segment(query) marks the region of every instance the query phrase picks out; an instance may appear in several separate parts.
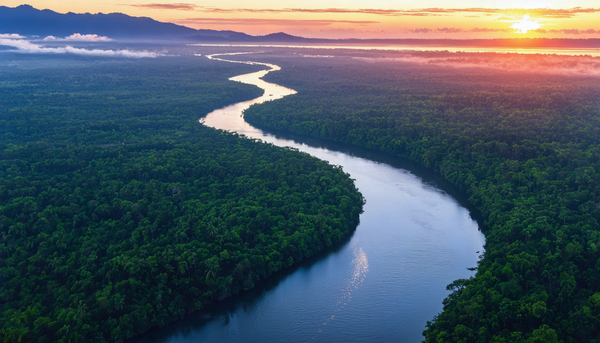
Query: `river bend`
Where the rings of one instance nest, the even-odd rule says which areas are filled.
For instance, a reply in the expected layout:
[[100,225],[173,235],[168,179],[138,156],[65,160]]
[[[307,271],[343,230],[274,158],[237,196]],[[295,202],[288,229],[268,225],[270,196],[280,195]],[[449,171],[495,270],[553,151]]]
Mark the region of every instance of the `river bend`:
[[257,286],[255,290],[234,297],[162,329],[150,331],[135,340],[141,342],[347,342],[421,342],[426,323],[442,310],[442,299],[447,296],[446,285],[459,278],[468,278],[474,274],[466,268],[474,267],[483,251],[484,237],[467,209],[429,180],[423,179],[406,170],[364,156],[360,148],[355,152],[341,151],[308,138],[288,139],[265,132],[246,123],[242,112],[251,105],[279,99],[297,92],[291,89],[263,81],[262,77],[269,72],[279,70],[278,66],[266,63],[229,61],[221,54],[207,57],[219,61],[264,65],[269,69],[233,77],[229,80],[255,85],[265,90],[264,96],[215,110],[199,121],[204,125],[234,132],[280,146],[292,147],[342,167],[355,181],[366,202],[360,224],[351,239],[344,245],[307,261]]

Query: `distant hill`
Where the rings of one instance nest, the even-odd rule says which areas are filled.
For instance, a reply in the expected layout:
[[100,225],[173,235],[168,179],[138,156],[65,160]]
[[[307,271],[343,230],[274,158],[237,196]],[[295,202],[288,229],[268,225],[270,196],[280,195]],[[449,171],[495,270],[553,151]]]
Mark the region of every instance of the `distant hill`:
[[119,13],[78,14],[70,12],[65,14],[58,13],[51,10],[39,10],[29,5],[22,5],[15,8],[0,6],[0,33],[16,33],[21,35],[45,37],[51,35],[57,37],[69,36],[75,33],[86,34],[95,34],[112,38],[123,39],[178,39],[192,41],[223,42],[327,42],[328,40],[306,38],[293,36],[283,33],[276,33],[263,36],[251,36],[244,33],[232,31],[222,31],[201,29],[199,30],[171,23],[160,22],[147,17],[134,17]]
[[[231,34],[227,37],[217,36],[209,36],[205,34],[199,34],[188,37],[188,39],[198,41],[209,41],[213,40],[216,41],[256,43],[309,43],[313,44],[318,43],[329,43],[338,42],[338,40],[326,39],[320,39],[308,38],[290,35],[282,32],[269,34],[262,36],[253,36],[242,33]],[[200,31],[211,31],[209,30],[197,30]],[[224,31],[216,31],[220,33]]]
[[49,10],[39,10],[27,5],[22,5],[15,8],[0,6],[0,33],[16,33],[28,36],[36,35],[42,37],[50,35],[58,37],[68,36],[74,33],[87,34],[96,34],[113,38],[139,38],[143,39],[162,38],[184,38],[192,36],[226,40],[235,37],[242,38],[249,35],[232,31],[198,30],[176,24],[159,22],[153,19],[145,17],[134,17],[119,13],[101,14],[103,13],[93,14],[87,13],[83,14],[71,13],[62,14]]
[[0,6],[0,33],[16,33],[21,35],[45,37],[51,35],[57,37],[65,37],[75,33],[86,34],[95,34],[120,39],[178,39],[190,41],[223,42],[324,42],[329,40],[317,40],[293,36],[283,33],[276,33],[263,36],[251,36],[244,33],[226,30],[222,31],[202,29],[198,30],[176,24],[160,22],[148,17],[133,17],[122,13],[98,14],[85,13],[81,14],[71,12],[64,14],[58,13],[47,9],[39,10],[29,5],[21,5],[15,8]]
[[50,10],[39,10],[27,5],[22,5],[15,8],[0,6],[0,33],[16,33],[28,36],[36,35],[42,37],[50,36],[63,37],[76,33],[85,34],[94,34],[119,39],[173,39],[198,42],[231,43],[274,43],[307,44],[330,44],[353,45],[361,44],[384,45],[400,45],[448,47],[459,47],[463,46],[480,47],[491,47],[568,48],[600,48],[600,39],[474,39],[470,40],[440,39],[316,39],[295,36],[280,32],[261,36],[253,36],[235,31],[199,30],[171,23],[160,22],[147,17],[133,17],[121,13],[97,14],[58,13]]

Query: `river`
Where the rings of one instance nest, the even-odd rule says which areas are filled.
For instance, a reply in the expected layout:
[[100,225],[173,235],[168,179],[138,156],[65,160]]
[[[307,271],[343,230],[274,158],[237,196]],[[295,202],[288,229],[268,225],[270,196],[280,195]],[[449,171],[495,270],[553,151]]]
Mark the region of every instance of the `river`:
[[[226,300],[161,329],[152,330],[134,340],[138,342],[349,342],[421,342],[426,323],[442,310],[442,299],[447,296],[446,285],[459,278],[468,278],[474,274],[466,268],[474,267],[483,251],[484,237],[458,194],[452,197],[452,186],[441,186],[445,182],[432,173],[421,171],[418,176],[403,167],[405,162],[380,153],[304,137],[267,133],[246,123],[242,114],[250,105],[280,99],[296,91],[260,80],[266,73],[280,69],[276,65],[253,62],[235,62],[263,65],[269,69],[234,77],[229,80],[255,85],[265,90],[264,95],[256,99],[239,103],[214,111],[199,121],[204,125],[234,132],[280,146],[292,147],[342,167],[353,178],[367,202],[359,226],[351,238],[344,244],[308,260],[261,283],[253,290]],[[207,57],[223,61],[222,54]]]

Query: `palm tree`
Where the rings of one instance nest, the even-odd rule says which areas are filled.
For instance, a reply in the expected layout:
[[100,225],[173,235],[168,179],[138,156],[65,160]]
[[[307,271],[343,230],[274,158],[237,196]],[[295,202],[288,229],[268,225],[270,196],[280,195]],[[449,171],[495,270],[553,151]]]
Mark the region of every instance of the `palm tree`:
[[185,273],[188,268],[188,263],[186,261],[182,261],[178,263],[179,269],[179,270],[182,275],[185,274]]
[[12,235],[16,237],[18,235],[20,235],[22,239],[26,232],[25,231],[24,225],[21,223],[15,223],[17,224],[13,225],[10,226],[8,231],[9,235]]
[[10,322],[16,327],[22,327],[27,320],[27,316],[26,313],[23,313],[20,308],[19,310],[14,311],[13,309],[13,314],[11,317]]
[[214,256],[205,261],[206,267],[206,281],[207,283],[210,277],[215,278],[216,274],[219,269],[219,262],[216,256]]
[[63,336],[67,336],[69,332],[70,328],[70,325],[65,325],[60,329],[59,329],[58,333]]
[[83,213],[79,213],[81,214],[74,215],[73,218],[72,225],[72,229],[74,229],[76,224],[76,223],[80,223],[84,222],[90,219]]
[[46,241],[42,241],[38,246],[38,253],[43,256],[47,255],[48,249],[48,244]]
[[115,301],[115,308],[118,310],[123,310],[124,306],[125,298],[125,296],[121,296],[119,295]]
[[151,237],[153,241],[153,233],[155,229],[155,225],[153,224],[149,226],[149,229],[151,233]]
[[218,238],[218,242],[220,246],[222,246],[226,240],[226,235],[220,235]]
[[61,237],[56,238],[56,245],[59,249],[61,255],[62,255],[62,251],[67,245],[65,241],[63,236],[61,234]]
[[189,254],[188,258],[187,256],[188,265],[190,265],[194,266],[194,274],[196,271],[196,265],[197,267],[196,259],[197,255],[194,251],[193,253]]
[[180,230],[176,232],[177,242],[182,243],[188,240],[187,234],[186,234],[184,230]]
[[14,328],[12,329],[9,328],[5,329],[1,329],[0,332],[0,337],[4,337],[4,342],[15,342],[13,341],[21,342],[22,340],[23,335],[27,333],[28,332],[27,328]]
[[127,262],[125,266],[124,265],[124,270],[127,270],[128,274],[128,279],[131,278],[132,273],[134,275],[135,275],[139,268],[139,264],[135,263],[131,260],[127,260]]
[[210,238],[214,238],[217,233],[218,233],[218,229],[211,224],[209,224],[207,228],[207,233]]
[[174,269],[172,265],[171,264],[167,264],[166,263],[165,268],[167,272],[168,273],[172,273]]
[[75,314],[75,318],[79,320],[83,320],[90,315],[89,314],[87,311],[87,305],[82,301],[84,300],[80,300],[77,305],[76,311]]
[[158,291],[160,292],[156,292],[155,301],[155,305],[159,310],[162,306],[162,292]]
[[145,270],[148,266],[149,265],[149,261],[148,258],[143,258],[139,260],[140,266],[139,270],[140,269]]
[[49,263],[52,268],[56,270],[62,263],[61,259],[57,257],[51,259]]

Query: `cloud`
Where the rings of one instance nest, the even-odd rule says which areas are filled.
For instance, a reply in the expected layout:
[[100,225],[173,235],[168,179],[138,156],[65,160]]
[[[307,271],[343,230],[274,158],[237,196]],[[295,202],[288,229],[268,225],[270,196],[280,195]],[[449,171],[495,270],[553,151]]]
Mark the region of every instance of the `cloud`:
[[[494,33],[498,32],[505,33],[514,33],[520,31],[512,27],[508,28],[479,28],[463,29],[451,27],[452,28],[445,27],[443,28],[424,28],[406,29],[405,33],[419,33],[423,34],[436,33],[446,33],[450,34],[467,33]],[[561,30],[554,29],[550,30],[542,29],[529,30],[529,32],[541,34],[568,34],[573,35],[596,34],[600,34],[600,30],[590,29],[585,30],[573,29],[559,29]]]
[[0,34],[0,39],[22,39],[27,38],[18,34],[14,34],[14,33],[12,34]]
[[193,4],[185,3],[163,4],[156,3],[153,3],[149,4],[129,4],[124,6],[128,6],[140,8],[158,9],[165,10],[179,10],[190,11],[195,10],[200,7]]
[[[365,14],[391,16],[437,16],[454,14],[458,13],[492,15],[494,14],[513,15],[524,15],[528,14],[533,17],[556,18],[570,18],[580,14],[591,14],[600,12],[600,8],[585,8],[577,7],[569,9],[552,9],[548,8],[528,9],[515,8],[509,9],[485,8],[429,8],[408,10],[386,9],[360,9],[338,8],[311,9],[303,8],[264,9],[244,8],[222,8],[194,6],[196,10],[208,13],[288,13],[339,14]],[[157,5],[155,4],[150,4],[144,6]]]
[[112,39],[105,36],[99,36],[95,34],[89,34],[83,35],[78,33],[74,33],[73,35],[62,38],[58,38],[53,36],[48,36],[43,39],[45,41],[77,41],[98,42],[105,42],[112,41]]
[[458,68],[484,68],[517,72],[551,74],[567,75],[590,76],[600,77],[600,58],[588,56],[574,56],[519,54],[479,53],[443,53],[427,52],[410,52],[401,57],[395,58],[355,58],[371,62],[380,62],[391,61]]
[[575,35],[582,34],[600,34],[600,30],[588,29],[588,30],[568,29],[564,29],[560,30],[552,30],[549,32],[556,33],[575,34]]
[[29,41],[20,39],[12,39],[0,38],[0,46],[9,46],[17,49],[17,51],[21,53],[40,54],[67,54],[65,53],[89,56],[120,57],[135,58],[151,58],[159,56],[155,53],[142,51],[120,50],[109,50],[91,49],[91,50],[72,47],[73,46],[57,47],[52,47],[50,48],[35,44]]
[[486,33],[501,32],[506,33],[515,32],[515,30],[511,28],[499,28],[501,29],[493,28],[480,28],[464,29],[452,27],[444,27],[442,28],[424,28],[408,29],[404,31],[407,33],[434,34],[441,33],[451,34],[468,33]]
[[459,33],[468,32],[470,31],[458,28],[451,27],[453,28],[443,27],[445,28],[423,28],[409,29],[405,30],[405,32],[410,33],[426,33],[424,34],[433,33]]
[[551,33],[552,34],[570,34],[575,35],[594,34],[600,34],[600,30],[590,29],[585,30],[573,29],[559,29],[561,30],[555,29],[548,30],[542,29],[538,29],[534,30],[530,30],[533,32],[543,34]]
[[326,26],[338,23],[346,23],[363,25],[380,23],[376,21],[362,21],[340,20],[303,20],[281,19],[270,19],[248,18],[189,18],[181,20],[174,21],[179,24],[199,24],[197,23],[215,25],[270,25],[293,26],[299,25],[302,26]]
[[455,28],[453,27],[451,28],[445,27],[443,28],[437,28],[436,31],[442,33],[460,33],[464,32],[464,30],[459,28]]
[[383,9],[357,9],[335,8],[316,9],[296,8],[272,9],[235,8],[226,8],[202,7],[200,11],[210,13],[234,13],[238,12],[245,13],[300,13],[323,14],[367,14],[393,16],[399,15],[416,16],[430,15],[430,14],[419,11],[389,10]]
[[503,28],[499,29],[495,28],[475,28],[467,30],[467,32],[480,33],[499,32],[514,32],[514,29],[510,28]]
[[407,30],[407,32],[416,33],[429,33],[433,31],[432,29],[426,28],[417,28],[415,29],[411,29]]
[[78,33],[74,33],[74,34],[63,38],[59,38],[52,36],[48,36],[43,39],[45,41],[76,41],[99,42],[103,42],[112,41],[112,39],[105,36],[99,36],[95,34],[87,34],[83,35]]
[[[547,8],[543,9],[536,9],[530,10],[518,9],[510,10],[518,13],[515,14],[529,14],[533,16],[555,18],[569,18],[573,17],[578,14],[591,14],[600,12],[600,8],[585,8],[578,7],[570,9],[551,9]],[[509,14],[510,12],[504,12]]]
[[580,34],[581,32],[580,30],[576,29],[565,29],[563,30],[559,30],[566,34]]

